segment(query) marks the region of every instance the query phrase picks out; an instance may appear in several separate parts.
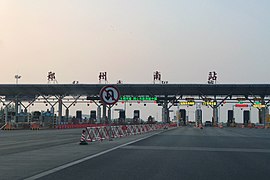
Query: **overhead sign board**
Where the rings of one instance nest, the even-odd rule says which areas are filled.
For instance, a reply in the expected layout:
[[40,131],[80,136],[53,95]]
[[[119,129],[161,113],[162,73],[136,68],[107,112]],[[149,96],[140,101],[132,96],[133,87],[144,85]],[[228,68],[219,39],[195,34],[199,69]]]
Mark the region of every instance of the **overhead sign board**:
[[204,101],[202,104],[205,106],[212,106],[217,105],[217,102],[213,101]]
[[248,104],[235,104],[235,107],[240,107],[241,108],[248,107]]
[[112,86],[108,85],[110,86],[105,86],[101,89],[100,94],[100,98],[102,102],[108,105],[112,105],[116,103],[116,101],[117,103],[120,97],[120,95],[119,91],[116,87]]
[[259,104],[254,104],[253,107],[258,108],[265,108],[266,106],[267,105]]
[[185,101],[183,102],[179,102],[180,105],[192,106],[196,104],[195,103],[194,101]]
[[121,96],[119,100],[122,101],[156,101],[158,100],[157,97],[142,96]]

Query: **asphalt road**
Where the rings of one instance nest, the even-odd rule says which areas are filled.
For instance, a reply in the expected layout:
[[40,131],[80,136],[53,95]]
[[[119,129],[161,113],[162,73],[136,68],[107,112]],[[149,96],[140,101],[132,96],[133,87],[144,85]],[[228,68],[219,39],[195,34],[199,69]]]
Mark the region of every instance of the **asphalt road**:
[[146,180],[181,179],[196,180],[200,179],[231,180],[252,180],[256,179],[261,180],[270,180],[270,129],[250,129],[228,128],[221,129],[217,128],[204,128],[203,130],[190,127],[182,127],[177,129],[167,131],[143,140],[137,142],[122,146],[116,149],[100,155],[94,156],[73,165],[68,165],[64,168],[56,169],[39,176],[41,180],[63,179],[67,180],[70,179],[113,180],[137,180],[148,179]]
[[0,180],[11,180],[24,179],[49,170],[81,159],[90,156],[95,155],[106,150],[120,146],[124,144],[157,133],[155,132],[150,132],[142,135],[130,136],[109,141],[105,140],[101,142],[90,143],[86,146],[79,145],[82,129],[67,129],[63,130],[33,130],[35,131],[26,130],[0,131]]

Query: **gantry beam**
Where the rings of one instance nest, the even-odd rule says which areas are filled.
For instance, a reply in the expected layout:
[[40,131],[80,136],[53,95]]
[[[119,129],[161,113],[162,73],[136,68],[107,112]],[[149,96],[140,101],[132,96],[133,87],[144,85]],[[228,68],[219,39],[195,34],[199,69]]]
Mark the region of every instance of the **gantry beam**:
[[[121,95],[138,95],[161,96],[190,95],[190,96],[209,95],[223,96],[230,95],[235,96],[239,96],[243,95],[246,96],[250,95],[255,96],[270,96],[270,84],[215,84],[211,85],[207,84],[110,84],[117,87],[120,91]],[[0,87],[0,96],[4,96],[12,98],[17,96],[18,98],[26,96],[46,95],[76,96],[78,95],[95,96],[99,95],[101,88],[109,84],[22,84],[16,85],[2,84]]]

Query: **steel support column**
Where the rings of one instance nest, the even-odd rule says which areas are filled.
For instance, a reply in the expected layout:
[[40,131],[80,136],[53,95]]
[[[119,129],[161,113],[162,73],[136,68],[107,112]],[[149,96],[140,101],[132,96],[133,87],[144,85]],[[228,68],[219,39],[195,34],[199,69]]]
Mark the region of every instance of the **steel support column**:
[[63,107],[62,97],[59,97],[58,102],[58,122],[56,123],[57,125],[61,124],[62,116],[62,105]]
[[16,97],[15,102],[15,123],[19,122],[18,121],[18,100]]
[[97,122],[98,124],[101,123],[101,109],[100,104],[97,108]]
[[169,113],[168,105],[168,101],[166,100],[165,99],[163,104],[162,111],[162,122],[164,123],[168,123]]
[[106,108],[107,108],[106,104],[103,104],[103,109],[102,118],[102,122],[100,123],[105,123],[106,119]]
[[109,107],[108,110],[108,120],[111,125],[111,107]]
[[[213,122],[212,122],[214,126],[217,126],[218,125],[218,121],[219,117],[218,108],[221,103],[219,103],[218,105],[216,96],[214,96],[214,102],[215,102],[213,106]],[[228,96],[225,98],[226,99]]]
[[218,117],[219,119],[218,114],[218,108],[215,104],[215,106],[213,106],[213,124],[214,126],[218,125]]
[[66,108],[65,116],[66,120],[66,122],[68,122],[69,114],[69,108]]
[[112,124],[111,119],[111,110],[112,106],[109,106],[108,109],[108,116],[109,130],[109,141],[112,141],[112,131],[111,122]]
[[8,105],[6,105],[5,108],[5,123],[9,122],[8,121]]

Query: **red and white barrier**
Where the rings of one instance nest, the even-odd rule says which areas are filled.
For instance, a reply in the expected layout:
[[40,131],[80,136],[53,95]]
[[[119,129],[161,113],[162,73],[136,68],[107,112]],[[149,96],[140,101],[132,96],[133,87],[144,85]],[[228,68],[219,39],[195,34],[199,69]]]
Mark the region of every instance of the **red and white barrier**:
[[85,135],[86,133],[85,132],[87,131],[83,130],[82,129],[82,133],[80,141],[80,145],[87,145],[88,143],[86,141]]
[[111,135],[111,138],[120,138],[126,136],[141,134],[146,133],[150,131],[158,130],[159,129],[164,128],[165,125],[148,124],[146,125],[130,125],[112,126],[108,126],[90,127],[86,127],[85,130],[86,134],[85,141],[88,142],[101,141],[107,139],[109,140]]

